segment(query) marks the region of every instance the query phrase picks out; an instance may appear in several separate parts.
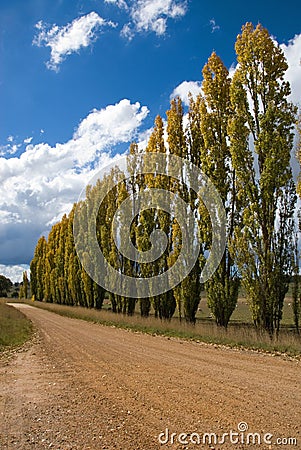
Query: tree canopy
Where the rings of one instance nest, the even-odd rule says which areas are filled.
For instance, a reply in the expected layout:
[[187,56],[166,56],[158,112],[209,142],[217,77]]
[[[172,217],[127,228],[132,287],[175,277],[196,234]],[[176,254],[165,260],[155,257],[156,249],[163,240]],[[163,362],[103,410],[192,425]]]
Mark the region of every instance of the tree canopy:
[[[191,189],[184,167],[179,180],[157,172],[142,175],[137,167],[131,167],[128,179],[117,167],[86,191],[86,199],[73,207],[72,211],[51,229],[48,238],[41,237],[37,244],[31,266],[31,292],[37,300],[97,308],[102,307],[106,292],[84,271],[75,249],[73,230],[75,209],[80,213],[82,225],[78,233],[83,245],[87,245],[88,217],[94,214],[97,219],[96,236],[103,254],[116,273],[116,284],[120,283],[120,273],[137,278],[153,278],[173,267],[181,252],[183,235],[175,214],[152,207],[138,212],[132,221],[129,232],[131,243],[141,252],[149,251],[151,244],[150,237],[154,231],[163,230],[166,237],[166,249],[160,257],[151,264],[131,260],[119,252],[112,233],[113,220],[117,221],[117,231],[124,230],[128,218],[118,209],[125,199],[152,189],[161,189],[171,192],[185,202],[186,210],[195,221],[194,238],[200,241],[199,256],[189,275],[171,290],[158,296],[151,287],[148,298],[132,298],[108,292],[112,310],[117,313],[133,314],[139,302],[141,316],[148,316],[152,308],[156,317],[169,320],[177,310],[179,317],[194,324],[202,290],[206,290],[207,301],[217,325],[226,327],[236,306],[240,283],[244,286],[255,327],[269,331],[271,336],[279,331],[284,300],[292,274],[298,275],[296,256],[296,187],[293,180],[290,159],[293,150],[297,108],[289,101],[290,85],[283,79],[288,66],[283,52],[263,26],[245,23],[235,45],[238,65],[232,78],[219,56],[213,51],[202,71],[201,93],[195,98],[191,97],[187,111],[179,97],[172,99],[165,118],[157,116],[145,152],[149,154],[164,154],[168,165],[169,155],[175,155],[194,164],[210,179],[219,193],[226,214],[227,238],[225,251],[214,275],[202,287],[200,277],[212,243],[212,226],[207,208]],[[96,210],[97,201],[110,183],[114,186],[105,196],[100,208]],[[140,152],[137,143],[132,143],[129,152],[134,155]],[[88,252],[82,256],[88,261],[90,257]]]

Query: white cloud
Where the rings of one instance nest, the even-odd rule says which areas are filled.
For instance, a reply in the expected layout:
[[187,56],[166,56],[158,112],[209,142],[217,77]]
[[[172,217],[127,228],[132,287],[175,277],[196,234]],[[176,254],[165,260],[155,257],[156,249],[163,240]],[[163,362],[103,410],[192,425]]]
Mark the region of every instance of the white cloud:
[[128,0],[127,3],[123,0],[105,0],[105,2],[114,4],[121,8],[128,9],[130,17],[130,22],[124,25],[121,32],[122,36],[130,40],[134,37],[135,33],[144,32],[154,32],[159,36],[165,35],[167,28],[167,23],[168,19],[176,19],[185,15],[187,10],[187,0]]
[[23,143],[26,144],[30,144],[33,138],[34,137],[29,137],[25,139],[24,139]]
[[145,31],[154,31],[158,35],[162,35],[165,33],[167,25],[167,19],[171,18],[174,19],[184,16],[186,12],[186,2],[181,2],[177,3],[173,0],[139,0],[132,5],[131,16],[138,32]]
[[28,271],[28,276],[29,274],[29,266],[27,265],[23,265],[7,266],[0,264],[0,274],[3,275],[8,278],[14,283],[15,282],[21,282],[23,278],[22,276],[24,271]]
[[178,96],[180,97],[184,104],[188,106],[189,104],[189,93],[191,94],[193,98],[195,98],[202,92],[200,83],[196,81],[183,81],[182,83],[175,88],[170,97],[170,98],[174,98]]
[[[285,79],[290,82],[291,90],[290,100],[299,107],[299,112],[301,109],[301,34],[297,35],[286,44],[282,44],[280,45],[286,57],[288,64],[288,69],[285,75]],[[294,179],[296,182],[298,178],[300,173],[300,164],[295,154],[295,150],[293,150],[291,158],[291,163]]]
[[292,92],[291,96],[291,100],[296,104],[301,104],[301,34],[296,36],[286,44],[281,44],[280,46],[284,52],[288,63],[289,67],[285,75],[286,80],[290,82]]
[[126,0],[104,0],[105,3],[113,4],[119,7],[120,8],[128,9],[128,6],[126,2],[124,1]]
[[129,41],[132,40],[135,34],[133,30],[130,25],[131,24],[125,24],[122,29],[120,35],[121,33],[121,36],[129,40]]
[[137,138],[139,128],[148,114],[148,109],[138,103],[132,103],[125,98],[118,103],[99,110],[93,110],[79,125],[72,138],[67,143],[57,144],[53,147],[46,143],[42,143],[35,145],[28,145],[20,157],[0,158],[0,247],[1,263],[11,265],[28,262],[32,258],[35,245],[40,235],[46,234],[53,223],[61,218],[64,213],[68,213],[83,188],[99,168],[112,160],[111,149],[117,144],[128,143]]
[[139,141],[137,142],[139,151],[142,152],[145,150],[148,144],[149,139],[154,129],[154,127],[152,127],[148,129],[139,134]]
[[209,21],[211,28],[211,32],[214,33],[216,31],[220,30],[220,26],[216,24],[216,22],[214,18],[213,18]]
[[14,136],[10,135],[9,135],[6,140],[7,144],[1,145],[0,146],[0,157],[3,156],[10,156],[15,154],[21,146],[23,144],[16,143],[16,140]]
[[12,141],[8,140],[9,142],[9,144],[4,145],[0,146],[0,157],[4,156],[13,155],[16,153],[21,146],[21,144],[12,144]]
[[110,21],[107,21],[99,16],[95,11],[75,19],[70,23],[61,27],[54,25],[50,28],[41,21],[36,24],[38,32],[32,43],[40,47],[44,45],[51,48],[51,55],[50,59],[47,63],[47,68],[57,71],[60,65],[67,55],[78,51],[83,47],[88,47],[97,36],[97,32],[101,27],[106,26],[114,27],[117,25]]

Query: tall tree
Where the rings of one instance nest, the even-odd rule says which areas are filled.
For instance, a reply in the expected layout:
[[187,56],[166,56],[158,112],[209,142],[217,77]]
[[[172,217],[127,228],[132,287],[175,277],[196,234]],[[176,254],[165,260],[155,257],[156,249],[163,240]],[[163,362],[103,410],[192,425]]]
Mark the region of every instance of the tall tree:
[[[296,233],[295,245],[294,264],[293,290],[292,294],[293,300],[293,307],[294,321],[297,333],[300,334],[300,326],[299,324],[301,312],[301,304],[300,281],[300,270],[299,266],[300,262],[300,253],[298,247],[298,233]],[[301,163],[301,113],[299,109],[299,113],[297,123],[297,155],[300,165]],[[301,172],[299,175],[297,186],[297,192],[300,198],[301,196]],[[298,214],[298,218],[299,232],[301,231],[301,211],[299,207]]]
[[251,23],[247,23],[238,37],[235,47],[237,55],[238,65],[232,81],[230,93],[234,113],[229,126],[232,162],[237,176],[237,195],[243,206],[241,227],[236,229],[233,244],[233,248],[250,304],[255,326],[265,329],[272,335],[280,327],[284,297],[287,290],[292,268],[292,261],[294,225],[295,190],[290,165],[290,157],[293,144],[293,131],[296,109],[288,100],[290,85],[282,79],[288,66],[282,50],[275,43],[266,29],[259,24],[255,29]]
[[[297,122],[297,156],[300,164],[301,166],[301,110],[299,110],[299,112]],[[297,191],[300,198],[301,196],[301,173],[300,171],[299,175],[297,187]],[[301,221],[299,216],[299,230],[301,227]]]
[[[235,170],[231,164],[231,160],[227,127],[232,110],[230,102],[230,79],[228,71],[219,57],[213,52],[203,70],[202,96],[200,96],[200,128],[202,136],[202,141],[200,147],[201,170],[209,177],[220,194],[227,216],[227,229],[228,243],[232,240],[238,212],[236,193],[236,179]],[[239,280],[237,270],[227,244],[222,260],[215,272],[206,284],[208,306],[212,312],[218,325],[227,327],[230,318],[236,306],[238,294]],[[208,218],[208,214],[202,214],[205,220],[201,221],[201,228],[205,233],[205,242],[211,234],[210,222]],[[194,105],[198,108],[198,102]]]
[[39,301],[43,300],[45,296],[45,271],[46,261],[47,245],[47,241],[43,235],[38,241],[35,249],[34,256],[30,264],[31,292],[35,299]]
[[[196,146],[190,146],[191,141],[188,140],[185,134],[183,126],[183,118],[184,114],[182,102],[180,98],[176,98],[171,101],[170,109],[167,113],[167,129],[169,150],[171,154],[187,160],[193,163],[197,163],[197,157],[195,153]],[[200,282],[200,266],[199,259],[187,277],[173,289],[174,296],[176,301],[180,317],[182,316],[182,308],[185,319],[189,322],[195,323],[197,309],[199,304],[201,287]],[[188,212],[190,209],[196,224],[198,215],[198,205],[190,191],[187,181],[184,166],[180,166],[180,180],[173,180],[170,184],[170,190],[180,196],[186,204],[187,212],[187,217],[189,217]],[[175,212],[175,219],[172,224],[172,241],[170,254],[168,259],[170,266],[173,265],[181,251],[182,247],[182,235],[181,230],[176,220],[176,210]],[[198,233],[197,227],[195,226],[195,233]]]
[[28,298],[29,290],[29,282],[27,274],[27,271],[24,271],[23,274],[23,290],[24,298],[26,299]]
[[[140,251],[145,251],[150,249],[150,236],[153,231],[160,229],[166,235],[168,243],[166,251],[153,263],[145,263],[140,264],[140,272],[143,277],[148,277],[150,281],[150,295],[149,299],[140,299],[141,315],[148,315],[150,308],[150,304],[152,304],[155,312],[155,316],[161,319],[169,319],[174,315],[176,304],[172,291],[163,293],[157,296],[153,295],[152,286],[152,278],[160,275],[164,273],[168,270],[168,254],[171,243],[171,221],[169,212],[154,208],[150,208],[141,212],[139,218],[136,229],[138,247]],[[166,154],[166,149],[164,141],[164,126],[162,118],[158,115],[155,120],[155,124],[154,129],[149,139],[145,152],[151,155],[162,154]],[[162,173],[151,173],[145,174],[143,180],[140,180],[139,189],[156,189],[169,190],[169,177],[164,174],[166,167],[160,167]]]
[[298,247],[298,233],[296,233],[295,238],[295,242],[294,263],[293,268],[292,291],[292,305],[294,320],[295,327],[298,334],[300,333],[300,328],[299,324],[301,311],[301,307],[300,286],[300,271],[299,267],[300,255]]
[[5,275],[0,275],[0,297],[7,297],[8,293],[13,284],[10,279],[4,276]]

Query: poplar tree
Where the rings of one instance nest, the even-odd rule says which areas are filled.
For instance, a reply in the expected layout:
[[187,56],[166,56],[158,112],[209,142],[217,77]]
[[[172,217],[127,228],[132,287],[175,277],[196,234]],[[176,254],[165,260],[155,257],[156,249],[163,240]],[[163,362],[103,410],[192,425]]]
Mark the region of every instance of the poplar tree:
[[35,299],[39,301],[43,300],[45,296],[45,266],[46,262],[47,242],[43,235],[38,241],[35,249],[34,256],[30,264],[31,292]]
[[28,298],[29,282],[27,274],[27,271],[24,271],[23,274],[23,295],[26,300]]
[[[126,181],[128,180],[123,179],[118,183],[117,188],[117,197],[116,201],[117,213],[116,211],[117,217],[116,218],[118,222],[119,226],[119,236],[128,235],[128,234],[133,235],[132,231],[129,227],[128,219],[125,214],[122,210],[122,203],[129,197],[130,193],[131,185]],[[120,273],[131,277],[135,276],[136,266],[135,262],[130,260],[118,251],[119,255],[119,267]],[[123,314],[133,315],[135,309],[136,301],[134,297],[119,296],[119,301],[121,304],[121,310]],[[119,177],[124,176],[120,172]]]
[[[237,269],[229,250],[229,242],[233,239],[234,227],[237,223],[237,217],[238,211],[236,195],[236,179],[235,170],[231,164],[231,160],[227,128],[229,119],[231,115],[230,92],[230,79],[228,71],[219,57],[213,52],[203,70],[202,95],[199,102],[200,114],[200,127],[202,138],[200,149],[201,169],[209,178],[219,192],[227,216],[227,231],[228,243],[221,261],[216,271],[206,283],[207,301],[216,321],[217,325],[227,327],[230,318],[237,304],[239,281]],[[205,233],[205,241],[208,240],[211,231],[210,220],[207,214],[203,212],[203,219],[200,224]]]
[[[149,237],[154,230],[159,229],[165,233],[168,241],[167,249],[157,260],[152,263],[140,264],[140,271],[142,276],[150,278],[150,286],[152,281],[151,278],[165,273],[168,269],[168,254],[171,244],[171,221],[169,212],[154,208],[150,208],[141,212],[137,226],[137,240],[139,251],[145,251],[150,249],[150,242]],[[157,296],[152,295],[152,288],[150,288],[150,299],[140,299],[141,309],[141,314],[145,316],[149,314],[150,304],[152,304],[155,312],[155,316],[160,318],[169,320],[173,315],[175,311],[176,305],[172,290]],[[154,129],[149,139],[146,149],[146,153],[153,154],[166,154],[166,150],[164,140],[164,126],[162,118],[158,115],[155,120],[155,124]],[[162,189],[169,190],[169,177],[163,174],[154,173],[150,174],[145,174],[139,184],[141,189]],[[161,167],[161,171],[164,172],[164,167]]]
[[[300,331],[300,327],[299,323],[301,314],[301,304],[300,281],[300,271],[299,267],[300,261],[300,253],[298,247],[298,233],[297,231],[295,239],[294,267],[293,282],[293,287],[292,291],[293,305],[294,322],[296,330],[299,335]],[[301,165],[301,113],[299,109],[299,113],[297,123],[297,157]],[[297,192],[300,198],[301,196],[301,173],[299,173],[298,181],[297,186]],[[298,222],[299,233],[301,230],[301,211],[299,207],[298,214]]]
[[[120,174],[119,169],[115,168],[102,180],[101,184],[106,183],[112,184],[115,187],[109,191],[105,197],[101,209],[103,212],[98,218],[98,223],[100,227],[99,240],[103,254],[108,263],[115,269],[115,279],[109,279],[110,284],[116,284],[117,287],[120,282],[120,278],[117,274],[121,273],[122,265],[122,261],[120,257],[120,254],[115,244],[112,232],[112,221],[117,210],[118,196],[118,184],[120,180]],[[121,295],[109,292],[109,296],[113,312],[120,313],[123,311],[123,302],[124,300]]]
[[49,234],[48,239],[47,246],[46,263],[45,284],[45,294],[46,300],[51,302],[61,304],[61,292],[58,280],[60,275],[59,271],[59,267],[57,264],[60,258],[59,252],[60,236],[60,230],[61,226],[59,221],[52,228]]
[[66,284],[66,303],[70,305],[76,305],[80,304],[78,298],[80,286],[76,287],[76,278],[77,272],[75,268],[75,259],[76,255],[74,246],[73,235],[73,221],[74,215],[75,205],[74,205],[68,217],[67,227],[66,232],[66,237],[64,259],[64,277]]
[[[299,113],[297,121],[297,157],[299,161],[299,162],[301,166],[301,111],[299,111]],[[299,174],[297,186],[297,192],[300,198],[301,196],[301,171]],[[300,218],[299,216],[299,229],[301,229],[301,225]]]
[[25,297],[24,292],[24,287],[22,283],[19,290],[19,299],[23,299]]
[[294,324],[296,329],[297,334],[300,334],[300,328],[299,324],[301,311],[301,307],[300,286],[300,276],[299,271],[300,273],[299,266],[300,256],[298,246],[298,242],[297,237],[298,233],[296,233],[295,240],[294,264],[293,268],[292,287],[292,307],[294,320]]
[[[86,295],[86,299],[88,306],[92,308],[101,309],[103,302],[105,293],[104,289],[91,279],[91,277],[83,271],[82,276],[82,280],[84,284],[84,290]],[[86,214],[86,220],[88,220],[88,227],[91,226],[91,221],[87,219],[92,216],[97,217],[98,210],[99,204],[99,197],[102,193],[103,185],[99,180],[94,187],[88,187],[85,200],[86,208],[85,212]],[[97,264],[95,255],[93,253],[92,258],[94,258],[94,264]],[[89,229],[89,233],[93,232]],[[103,268],[99,269],[103,271]]]
[[292,269],[293,238],[294,230],[295,189],[290,166],[290,157],[293,146],[293,131],[296,109],[288,100],[290,86],[283,78],[288,66],[282,51],[269,35],[268,31],[259,24],[255,29],[251,23],[247,23],[238,37],[235,47],[237,55],[238,65],[232,81],[230,93],[234,113],[229,126],[232,162],[237,178],[237,195],[243,206],[241,226],[236,228],[233,243],[233,248],[250,304],[253,318],[256,327],[267,330],[270,335],[279,330],[284,298],[287,291]]
[[66,263],[65,255],[67,250],[66,247],[67,236],[68,226],[68,219],[65,213],[60,222],[58,242],[58,246],[57,250],[55,254],[55,262],[57,274],[57,282],[60,300],[62,304],[68,303],[68,296],[67,277],[65,277],[65,261]]
[[[167,122],[168,144],[170,153],[179,157],[195,163],[195,155],[191,150],[196,148],[187,146],[187,139],[183,127],[183,117],[184,113],[181,99],[178,97],[171,101],[171,106],[169,111],[167,111]],[[178,309],[180,318],[182,317],[182,311],[187,322],[195,323],[197,310],[200,299],[200,293],[201,289],[200,280],[200,265],[198,260],[197,262],[187,277],[178,285],[173,290],[174,295]],[[184,168],[180,166],[180,180],[173,180],[170,184],[170,190],[181,196],[187,206],[187,211],[191,208],[197,222],[198,205],[192,199],[184,172]],[[182,234],[176,219],[176,210],[175,217],[172,223],[172,232],[171,230],[172,240],[171,249],[168,260],[171,267],[174,264],[182,248]],[[197,226],[195,229],[197,234]]]

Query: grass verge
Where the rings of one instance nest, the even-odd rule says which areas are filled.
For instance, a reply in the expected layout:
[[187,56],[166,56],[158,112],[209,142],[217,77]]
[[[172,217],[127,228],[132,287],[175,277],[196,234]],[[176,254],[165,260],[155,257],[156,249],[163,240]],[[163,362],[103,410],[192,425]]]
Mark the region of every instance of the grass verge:
[[200,320],[194,325],[175,319],[168,321],[161,321],[151,316],[147,318],[143,318],[139,315],[127,316],[119,314],[115,314],[110,311],[89,309],[80,307],[52,304],[41,302],[33,302],[28,301],[27,303],[59,314],[66,317],[81,319],[108,326],[112,326],[123,329],[155,335],[160,335],[213,344],[222,345],[233,348],[243,348],[277,354],[284,354],[295,357],[301,357],[301,338],[294,331],[282,329],[278,338],[271,340],[268,334],[264,333],[258,333],[252,325],[242,324],[233,324],[226,330],[217,327],[213,321],[211,322]]
[[0,303],[0,354],[7,350],[13,349],[22,345],[32,336],[33,330],[33,326],[31,322],[27,319],[23,313],[11,306],[6,305],[2,300]]

